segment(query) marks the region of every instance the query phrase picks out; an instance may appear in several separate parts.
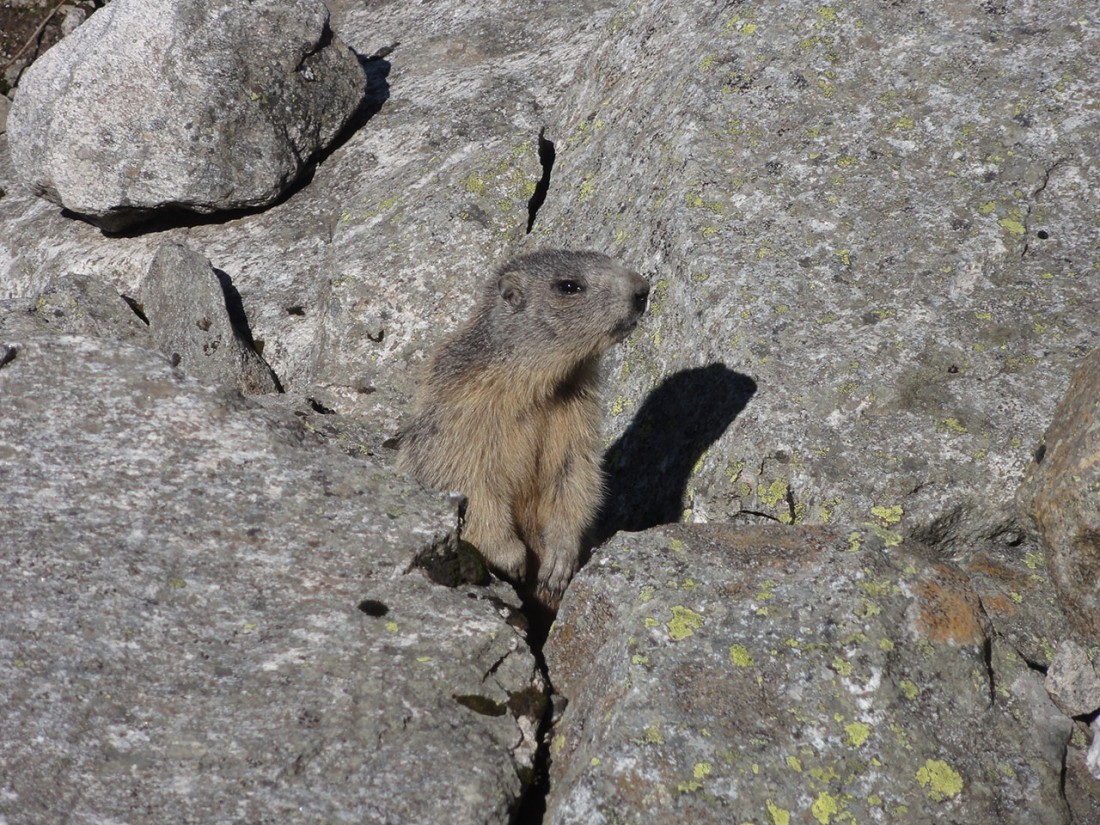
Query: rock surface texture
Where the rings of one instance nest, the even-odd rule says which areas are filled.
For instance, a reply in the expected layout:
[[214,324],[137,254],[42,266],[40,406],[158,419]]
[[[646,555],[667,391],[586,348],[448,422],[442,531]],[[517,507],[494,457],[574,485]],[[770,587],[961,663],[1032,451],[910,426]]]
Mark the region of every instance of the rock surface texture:
[[267,206],[277,199],[303,172],[309,159],[335,137],[360,104],[366,82],[355,55],[329,30],[327,9],[321,0],[243,2],[235,0],[114,0],[42,57],[23,75],[7,125],[12,154],[21,179],[37,192],[109,230],[117,230],[171,207],[202,213]]
[[1100,349],[1082,362],[1065,397],[1060,402],[1020,493],[1021,507],[1036,521],[1053,583],[1061,597],[1071,623],[1084,639],[1100,640]]
[[[537,821],[538,799],[525,794],[545,690],[502,586],[435,585],[409,566],[418,557],[437,581],[481,580],[476,560],[455,551],[456,504],[419,490],[392,469],[393,444],[426,354],[469,313],[478,286],[496,265],[534,247],[605,251],[650,278],[652,303],[640,330],[608,358],[608,499],[597,538],[630,529],[582,571],[556,627],[549,679],[570,699],[552,750],[548,821],[626,811],[762,825],[901,821],[1100,823],[1100,743],[1097,728],[1091,486],[1100,308],[1100,168],[1097,163],[1100,22],[1095,1],[714,4],[665,0],[353,2],[314,2],[109,2],[18,79],[0,157],[0,481],[4,603],[0,817],[21,825],[53,816],[143,821]],[[244,321],[283,392],[239,398],[240,368],[204,374],[181,347],[158,338],[156,305],[180,311],[182,341],[203,340],[197,320]],[[72,203],[64,185],[76,181],[96,202]],[[39,196],[51,191],[99,227]]]
[[[1012,495],[1078,359],[1100,342],[1096,268],[1100,261],[1100,168],[1093,162],[1100,111],[1082,103],[1100,81],[1100,20],[1091,4],[995,3],[966,6],[777,3],[745,7],[656,1],[624,5],[554,112],[555,179],[534,233],[555,241],[622,249],[654,278],[653,322],[625,360],[625,387],[615,402],[620,460],[641,477],[616,507],[627,511],[666,483],[661,467],[680,461],[692,469],[681,504],[699,521],[762,513],[784,521],[880,523],[875,511],[897,515],[889,529],[956,553],[1013,535]],[[723,405],[703,405],[657,448],[630,430],[646,430],[643,402],[673,374],[716,362],[751,378],[759,389],[730,427]],[[712,444],[692,436],[719,430]]]
[[74,821],[165,822],[505,822],[522,788],[519,772],[530,769],[539,710],[525,710],[529,691],[541,696],[540,676],[522,637],[505,621],[515,597],[506,588],[449,589],[432,584],[410,564],[416,552],[453,539],[454,509],[445,498],[400,481],[373,462],[348,458],[316,440],[291,417],[262,412],[233,392],[212,390],[185,378],[157,353],[97,338],[62,336],[6,340],[0,375],[0,480],[9,497],[0,515],[5,630],[0,643],[0,698],[5,720],[0,736],[0,819],[13,824]]
[[1040,677],[994,638],[977,596],[961,571],[908,544],[888,548],[871,533],[822,528],[683,526],[618,537],[603,548],[570,587],[545,652],[554,684],[570,701],[552,741],[553,770],[547,820],[552,823],[651,822],[945,822],[1050,823],[1070,821],[1060,789],[1061,760],[1073,726],[1044,695]]

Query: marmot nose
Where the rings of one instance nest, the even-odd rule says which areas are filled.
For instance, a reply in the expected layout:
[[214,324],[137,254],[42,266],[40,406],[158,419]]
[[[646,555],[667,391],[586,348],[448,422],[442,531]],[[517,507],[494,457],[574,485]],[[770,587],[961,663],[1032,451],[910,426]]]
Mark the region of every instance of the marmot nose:
[[647,306],[647,301],[650,288],[648,282],[643,282],[635,288],[633,301],[635,310],[639,313],[643,313]]

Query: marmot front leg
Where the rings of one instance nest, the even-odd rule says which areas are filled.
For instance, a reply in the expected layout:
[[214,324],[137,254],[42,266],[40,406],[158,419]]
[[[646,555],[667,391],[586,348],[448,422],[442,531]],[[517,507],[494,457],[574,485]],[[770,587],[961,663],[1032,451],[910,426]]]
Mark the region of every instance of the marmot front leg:
[[521,582],[525,579],[527,551],[525,545],[515,533],[510,505],[483,489],[468,492],[468,505],[463,538],[476,546],[490,567],[496,572],[516,582]]
[[579,567],[582,548],[580,538],[561,531],[555,531],[546,535],[544,551],[541,555],[536,590],[536,596],[539,602],[556,611],[566,587]]
[[602,477],[597,465],[583,460],[566,463],[573,466],[572,472],[562,474],[544,498],[540,512],[543,528],[540,532],[541,547],[537,553],[540,560],[537,581],[536,596],[544,605],[556,609],[566,587],[579,567],[582,553],[584,536],[596,515],[603,493]]

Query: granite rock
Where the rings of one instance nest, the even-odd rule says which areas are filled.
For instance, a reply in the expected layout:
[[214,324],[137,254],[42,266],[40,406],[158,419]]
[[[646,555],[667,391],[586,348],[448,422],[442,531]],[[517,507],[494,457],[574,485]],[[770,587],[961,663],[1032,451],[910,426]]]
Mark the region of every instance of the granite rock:
[[361,103],[365,81],[356,57],[329,29],[327,7],[319,0],[245,2],[235,0],[113,0],[36,61],[22,76],[7,124],[11,151],[18,175],[33,191],[109,230],[121,230],[161,212],[180,209],[199,213],[258,208],[274,203],[304,172],[310,160],[338,134]]
[[543,682],[522,635],[509,623],[519,602],[507,587],[439,587],[411,565],[424,549],[454,541],[455,504],[406,481],[376,461],[352,459],[324,444],[289,416],[263,411],[233,390],[198,385],[152,351],[87,336],[4,337],[6,356],[0,358],[0,484],[6,495],[0,518],[4,634],[0,640],[0,699],[6,718],[0,734],[0,818],[12,825],[60,821],[199,822],[505,822],[517,803],[533,761]]
[[689,821],[710,823],[803,821],[1069,823],[1069,811],[1061,792],[1061,766],[1073,724],[1047,698],[1041,681],[1010,648],[997,642],[964,573],[909,541],[889,548],[870,531],[822,528],[702,526],[676,525],[613,538],[582,571],[568,590],[545,652],[553,685],[570,701],[553,735],[547,822]]
[[1068,639],[1059,648],[1046,674],[1045,685],[1055,704],[1068,716],[1092,716],[1100,710],[1100,648],[1094,647],[1087,649]]
[[35,298],[12,298],[0,300],[0,333],[7,336],[25,336],[71,334],[101,337],[143,346],[154,346],[148,327],[127,298],[96,277],[75,273],[55,276]]
[[[936,564],[966,576],[955,589],[981,628],[982,645],[936,645],[932,657],[896,629],[902,596],[885,599],[881,629],[895,649],[851,647],[885,672],[973,676],[954,709],[922,681],[917,704],[941,715],[951,758],[928,749],[916,763],[888,741],[893,732],[859,716],[861,697],[824,694],[827,753],[838,759],[874,746],[892,759],[886,783],[924,809],[989,812],[1003,802],[1058,824],[1066,817],[1051,780],[1066,762],[1066,798],[1079,825],[1091,825],[1088,725],[1081,719],[1065,751],[1068,720],[1047,698],[1041,677],[1068,634],[1044,544],[1012,499],[1079,361],[1098,341],[1096,136],[1099,24],[1091,3],[868,4],[778,2],[762,8],[695,2],[476,3],[463,5],[330,1],[334,31],[360,56],[368,90],[354,122],[304,186],[264,211],[109,238],[23,188],[0,140],[0,297],[29,305],[76,273],[104,285],[103,301],[140,294],[160,245],[182,243],[226,272],[286,394],[253,397],[280,420],[288,409],[304,429],[338,447],[334,461],[385,465],[425,354],[468,313],[476,286],[491,268],[532,246],[592,247],[615,255],[653,280],[653,310],[632,340],[609,358],[609,501],[600,537],[674,521],[794,524],[849,524],[895,582],[912,584]],[[825,779],[783,764],[756,782],[812,821],[852,801],[874,764]],[[701,783],[680,801],[704,811],[715,780],[694,777],[696,761],[720,765],[704,751],[676,769],[675,783]],[[808,554],[803,562],[820,583],[818,615],[843,609],[830,590],[854,570],[826,576]],[[873,713],[905,709],[905,690],[890,682],[869,700]],[[468,685],[455,691],[469,713],[501,710]],[[937,759],[965,780],[962,792],[938,803],[916,773],[946,792],[954,780]],[[590,715],[575,701],[568,724],[600,728],[604,706]],[[731,751],[772,737],[768,728],[722,743]],[[872,728],[862,749],[844,744],[855,721]],[[981,732],[975,720],[992,672],[994,694]],[[981,751],[989,751],[953,761],[963,734]],[[409,614],[439,610],[433,587]],[[640,633],[634,626],[601,641],[625,646]],[[778,726],[774,751],[787,753],[789,727]],[[559,616],[557,633],[571,632],[578,610]],[[5,343],[0,362],[18,364],[20,350]],[[918,572],[891,567],[894,551]],[[771,822],[766,798],[753,816]],[[820,538],[822,558],[841,551]],[[702,654],[689,671],[717,663]],[[800,689],[797,677],[773,690]],[[506,803],[486,810],[511,816]]]
[[[641,469],[639,499],[667,493],[661,464],[690,466],[677,509],[693,521],[762,520],[848,523],[919,539],[947,555],[1003,545],[1021,529],[1012,496],[1079,358],[1100,344],[1100,292],[1096,287],[1100,168],[1093,162],[1100,112],[1086,102],[1100,78],[1100,22],[1091,3],[877,4],[780,2],[760,6],[656,1],[621,5],[573,83],[553,108],[547,134],[557,145],[553,181],[533,232],[539,242],[621,250],[627,263],[653,279],[652,311],[643,333],[619,354],[623,384],[610,403],[621,460]],[[710,442],[669,436],[660,452],[637,433],[637,417],[670,379],[715,363],[754,383],[757,392],[731,423],[703,403],[686,423],[688,431],[719,430]]]
[[237,291],[226,274],[213,268],[210,262],[182,244],[165,242],[158,251],[152,262],[141,292],[141,309],[147,319],[156,345],[189,375],[207,382],[221,382],[237,387],[243,394],[262,394],[279,391],[279,381],[257,350]]
[[1019,493],[1021,509],[1034,520],[1040,536],[1052,582],[1060,597],[1062,607],[1072,627],[1085,640],[1093,642],[1100,637],[1100,352],[1100,348],[1084,359],[1074,375],[1071,386],[1060,402]]

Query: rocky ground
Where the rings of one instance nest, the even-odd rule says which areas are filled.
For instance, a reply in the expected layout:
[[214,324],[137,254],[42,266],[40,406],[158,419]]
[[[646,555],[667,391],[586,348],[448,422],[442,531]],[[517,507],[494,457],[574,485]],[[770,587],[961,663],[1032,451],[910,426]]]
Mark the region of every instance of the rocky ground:
[[[76,29],[98,3],[0,5],[0,64],[34,42],[4,73],[15,108],[0,96],[0,527],[5,562],[0,819],[6,822],[96,821],[481,822],[1100,822],[1100,750],[1090,728],[1100,710],[1100,525],[1097,417],[1100,238],[1097,155],[1100,19],[1091,3],[720,4],[596,0],[580,3],[329,3],[331,36],[319,2],[111,2]],[[606,541],[571,585],[544,650],[532,649],[518,600],[457,543],[458,501],[420,489],[393,469],[395,438],[426,352],[469,311],[475,285],[508,256],[549,244],[608,251],[652,280],[652,305],[640,331],[607,360],[607,506],[596,531]],[[268,194],[243,204],[240,171]]]
[[54,0],[7,0],[0,4],[0,93],[10,94],[24,69],[64,36],[70,33],[93,12],[104,5],[106,0],[83,0],[79,2],[59,3]]

